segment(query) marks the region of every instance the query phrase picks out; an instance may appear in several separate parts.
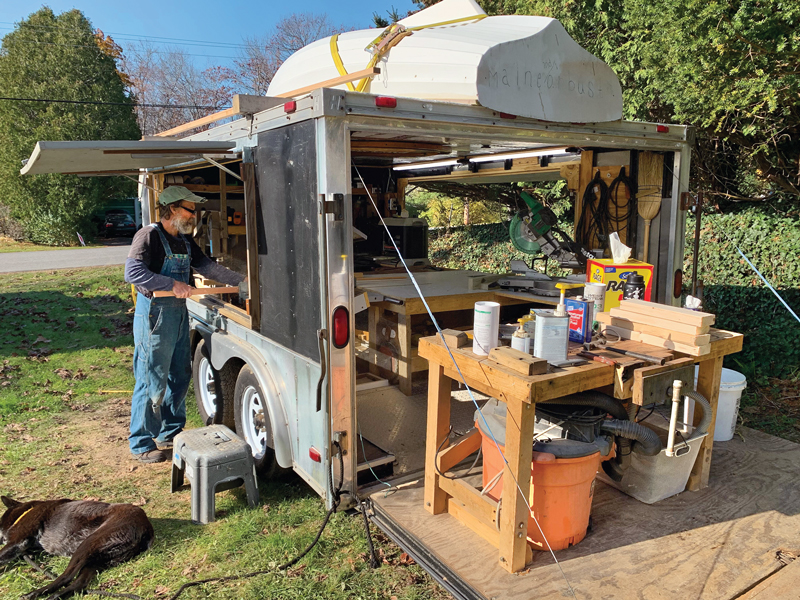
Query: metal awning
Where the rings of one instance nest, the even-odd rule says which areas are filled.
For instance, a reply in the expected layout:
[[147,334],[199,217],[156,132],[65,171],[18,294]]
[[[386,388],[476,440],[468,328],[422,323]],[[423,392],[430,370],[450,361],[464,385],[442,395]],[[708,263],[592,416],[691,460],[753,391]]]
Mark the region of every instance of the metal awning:
[[55,173],[88,175],[121,174],[137,174],[141,168],[152,168],[167,167],[202,158],[206,155],[210,155],[214,158],[227,158],[237,143],[230,141],[195,141],[153,140],[133,141],[41,141],[37,143],[30,157],[20,172],[22,175]]

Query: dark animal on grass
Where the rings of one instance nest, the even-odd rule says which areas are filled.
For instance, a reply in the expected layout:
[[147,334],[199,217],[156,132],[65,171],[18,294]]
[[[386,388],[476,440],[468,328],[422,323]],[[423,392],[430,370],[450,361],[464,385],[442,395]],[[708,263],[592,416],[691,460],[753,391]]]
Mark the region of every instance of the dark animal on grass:
[[28,552],[43,551],[51,555],[71,556],[71,560],[63,573],[48,585],[33,591],[22,598],[29,600],[48,594],[48,600],[62,598],[84,589],[99,571],[118,565],[135,557],[150,547],[154,537],[153,527],[143,510],[130,504],[110,504],[93,501],[77,501],[65,499],[42,501],[20,502],[2,495],[0,499],[7,509],[0,519],[0,542],[5,544],[0,550],[0,566]]

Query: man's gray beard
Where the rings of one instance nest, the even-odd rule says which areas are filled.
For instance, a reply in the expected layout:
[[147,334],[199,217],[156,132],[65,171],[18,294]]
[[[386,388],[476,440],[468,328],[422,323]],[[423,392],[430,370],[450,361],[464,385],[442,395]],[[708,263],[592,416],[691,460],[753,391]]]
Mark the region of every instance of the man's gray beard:
[[191,218],[177,217],[174,224],[179,233],[186,235],[193,233],[194,229],[194,219]]

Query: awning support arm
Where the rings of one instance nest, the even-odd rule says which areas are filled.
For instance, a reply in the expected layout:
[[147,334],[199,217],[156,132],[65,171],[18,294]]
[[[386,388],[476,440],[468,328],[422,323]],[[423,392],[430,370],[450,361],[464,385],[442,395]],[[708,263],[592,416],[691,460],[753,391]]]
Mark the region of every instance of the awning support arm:
[[221,164],[210,158],[204,155],[204,159],[216,166],[220,169],[231,175],[240,181],[244,181],[243,180],[240,175],[236,174],[231,170]]

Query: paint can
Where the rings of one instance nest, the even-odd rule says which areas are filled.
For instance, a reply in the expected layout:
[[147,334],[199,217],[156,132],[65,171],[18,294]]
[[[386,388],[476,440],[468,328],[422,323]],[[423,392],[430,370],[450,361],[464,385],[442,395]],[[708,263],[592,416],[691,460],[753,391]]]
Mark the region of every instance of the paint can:
[[536,330],[534,340],[534,356],[551,362],[567,361],[569,326],[569,316],[556,316],[552,314],[543,314],[539,311],[536,318]]
[[475,303],[474,310],[473,335],[473,353],[480,355],[488,355],[491,349],[499,346],[499,326],[500,304],[496,302],[486,301],[480,301]]

